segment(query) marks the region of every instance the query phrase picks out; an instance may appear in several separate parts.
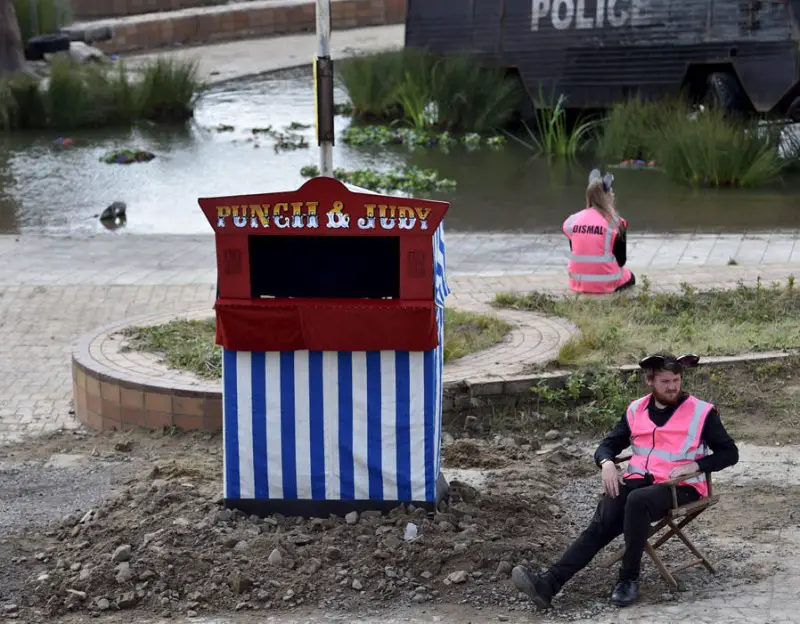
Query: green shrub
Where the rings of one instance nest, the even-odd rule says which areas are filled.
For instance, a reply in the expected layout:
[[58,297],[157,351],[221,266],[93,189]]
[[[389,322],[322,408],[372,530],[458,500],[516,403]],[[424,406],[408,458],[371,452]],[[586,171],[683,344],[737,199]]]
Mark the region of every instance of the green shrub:
[[116,67],[76,64],[66,58],[54,58],[51,68],[51,76],[44,89],[37,80],[24,75],[13,76],[0,82],[0,129],[42,129],[71,130],[80,128],[125,125],[141,119],[163,122],[170,121],[184,121],[190,116],[197,99],[205,86],[199,81],[196,63],[158,60],[143,67],[139,78],[130,78],[123,64]]
[[779,178],[787,163],[779,155],[780,134],[770,129],[760,128],[754,124],[726,120],[720,112],[705,111],[692,121],[678,115],[665,125],[662,131],[656,134],[660,146],[657,152],[657,158],[670,177],[677,182],[692,186],[720,186],[752,187],[770,183]]
[[71,23],[72,16],[68,0],[12,0],[24,42],[38,34],[45,34],[52,33]]
[[341,62],[340,75],[352,103],[354,116],[359,119],[370,121],[402,121],[417,129],[435,129],[460,132],[485,132],[507,125],[517,107],[522,93],[516,80],[507,76],[504,69],[487,67],[469,55],[443,56],[416,50],[404,50],[351,59]]
[[678,99],[668,100],[643,100],[637,97],[628,101],[616,104],[610,110],[603,123],[603,131],[599,146],[599,155],[608,163],[630,159],[653,160],[657,158],[658,143],[657,138],[665,126],[678,117],[687,118],[690,112],[689,106],[683,101]]

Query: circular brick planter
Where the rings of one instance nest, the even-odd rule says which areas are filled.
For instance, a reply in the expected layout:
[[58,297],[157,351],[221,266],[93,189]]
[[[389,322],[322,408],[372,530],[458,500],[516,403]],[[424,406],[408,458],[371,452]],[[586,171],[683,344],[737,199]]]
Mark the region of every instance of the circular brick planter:
[[125,327],[160,325],[176,319],[200,320],[213,317],[213,312],[206,309],[182,314],[171,313],[135,318],[101,328],[81,338],[73,350],[72,365],[75,416],[84,424],[93,429],[101,431],[140,428],[157,429],[174,426],[183,430],[197,430],[218,431],[222,426],[221,383],[199,379],[190,373],[168,369],[155,354],[120,350],[126,340],[120,333]]

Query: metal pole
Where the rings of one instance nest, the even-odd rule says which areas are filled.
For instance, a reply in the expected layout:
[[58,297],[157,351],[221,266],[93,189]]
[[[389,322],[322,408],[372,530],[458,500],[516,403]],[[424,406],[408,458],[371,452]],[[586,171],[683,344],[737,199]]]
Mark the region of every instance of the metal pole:
[[317,137],[320,148],[320,176],[333,177],[334,116],[333,89],[333,64],[330,53],[331,15],[331,0],[317,0],[316,7],[317,57],[315,61],[315,81],[317,120]]

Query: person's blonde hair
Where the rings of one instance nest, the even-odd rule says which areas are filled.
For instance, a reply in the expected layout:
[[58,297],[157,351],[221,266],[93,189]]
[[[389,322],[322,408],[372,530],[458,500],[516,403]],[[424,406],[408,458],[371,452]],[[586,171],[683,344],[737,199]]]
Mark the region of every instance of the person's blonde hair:
[[605,191],[603,181],[599,179],[590,182],[587,187],[586,194],[586,205],[595,209],[603,215],[606,220],[610,222],[617,214],[614,204],[612,194]]

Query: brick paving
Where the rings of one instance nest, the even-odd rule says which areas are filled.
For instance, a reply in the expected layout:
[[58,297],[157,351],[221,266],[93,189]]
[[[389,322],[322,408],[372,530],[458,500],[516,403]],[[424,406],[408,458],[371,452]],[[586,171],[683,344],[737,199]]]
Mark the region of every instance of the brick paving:
[[[82,335],[100,327],[135,317],[160,314],[175,314],[211,308],[215,278],[214,251],[212,236],[106,236],[82,239],[35,236],[0,236],[0,443],[75,424],[69,412],[72,391],[69,359],[73,343]],[[796,259],[796,234],[716,237],[702,264],[695,257],[691,240],[677,236],[632,243],[631,266],[641,275],[648,274],[654,289],[677,288],[685,280],[701,287],[734,286],[740,279],[751,283],[760,276],[764,281],[782,280],[800,268]],[[563,257],[553,256],[557,238],[545,236],[449,234],[448,239],[448,264],[452,294],[447,305],[481,312],[498,291],[532,291],[565,292]],[[516,373],[526,364],[551,359],[572,331],[567,322],[510,311],[498,312],[517,327],[502,346],[448,365],[445,376],[450,380]],[[518,238],[526,239],[528,250],[514,250]],[[727,266],[729,253],[740,259],[741,265]],[[661,248],[664,255],[649,257],[653,248]]]

